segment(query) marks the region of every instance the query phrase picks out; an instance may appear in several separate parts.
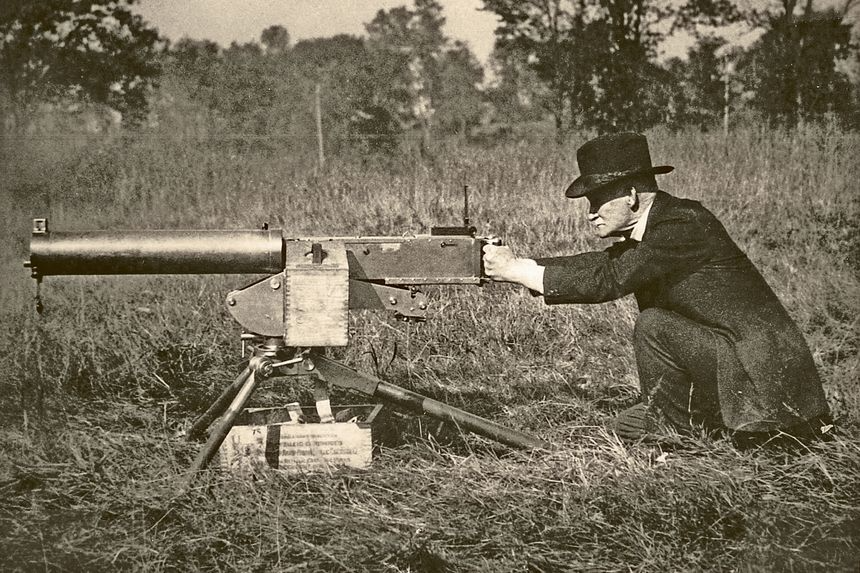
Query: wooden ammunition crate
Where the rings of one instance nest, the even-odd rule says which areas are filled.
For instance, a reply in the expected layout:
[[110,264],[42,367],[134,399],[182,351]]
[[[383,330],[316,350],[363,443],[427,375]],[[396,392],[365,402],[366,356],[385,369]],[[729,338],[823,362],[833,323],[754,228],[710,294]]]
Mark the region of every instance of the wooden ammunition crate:
[[301,408],[303,422],[299,423],[292,421],[288,407],[249,409],[243,412],[225,439],[219,451],[220,463],[223,469],[245,475],[258,473],[261,469],[268,468],[280,470],[290,473],[305,473],[330,471],[339,467],[366,469],[370,467],[373,455],[373,427],[382,406],[377,404],[338,406],[332,408],[336,421],[332,423],[319,423],[314,407]]

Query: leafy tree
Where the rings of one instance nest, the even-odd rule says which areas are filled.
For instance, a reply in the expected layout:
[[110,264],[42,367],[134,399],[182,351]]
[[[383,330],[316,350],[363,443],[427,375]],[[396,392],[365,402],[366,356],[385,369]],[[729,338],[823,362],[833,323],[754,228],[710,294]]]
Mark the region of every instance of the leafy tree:
[[188,38],[182,38],[172,47],[172,51],[180,62],[190,71],[201,65],[207,67],[218,58],[220,51],[218,44],[210,40],[196,40]]
[[765,31],[758,42],[738,59],[739,76],[752,95],[750,103],[772,124],[792,125],[822,117],[830,112],[844,118],[849,117],[853,106],[849,78],[839,70],[839,63],[857,53],[850,40],[850,26],[846,22],[847,14],[860,4],[857,0],[841,0],[839,7],[834,5],[822,10],[816,9],[812,0],[772,0],[755,4],[752,10],[730,0],[689,0],[680,11],[679,24],[692,31],[700,30],[703,24],[711,27],[742,20]]
[[399,145],[399,137],[403,132],[402,126],[388,108],[376,105],[369,105],[356,110],[349,118],[349,131],[350,135],[349,142],[353,149],[358,150],[360,154],[373,153],[380,153],[386,155],[391,155],[396,151]]
[[[223,54],[214,74],[217,84],[210,105],[216,109],[232,135],[248,138],[255,138],[291,134],[295,137],[309,137],[310,128],[294,131],[297,116],[311,117],[311,100],[308,95],[312,92],[308,82],[299,75],[289,61],[282,58],[265,57],[261,45],[254,43],[239,44],[233,43]],[[310,126],[310,118],[304,122]]]
[[436,0],[416,0],[414,10],[401,6],[388,11],[380,10],[371,22],[366,25],[369,47],[374,57],[376,70],[384,84],[381,84],[380,103],[394,112],[404,126],[422,128],[426,143],[429,138],[439,91],[443,57],[448,41],[442,30],[445,20],[442,7]]
[[338,35],[331,38],[322,38],[299,41],[292,51],[292,59],[302,75],[322,85],[323,126],[328,146],[334,149],[348,145],[368,151],[391,152],[397,145],[397,138],[402,131],[399,124],[389,110],[379,104],[386,98],[379,98],[380,84],[384,80],[377,75],[376,61],[365,43],[359,38],[347,35]]
[[363,65],[367,63],[367,48],[361,38],[345,34],[340,34],[329,38],[314,38],[297,42],[292,51],[292,55],[295,63],[311,73],[315,70],[328,70],[358,64]]
[[434,0],[418,0],[413,8],[401,7],[379,12],[367,26],[369,37],[366,41],[346,35],[300,41],[290,48],[288,31],[279,25],[266,28],[261,35],[261,43],[235,44],[221,51],[213,43],[182,40],[170,52],[171,85],[180,87],[212,115],[212,126],[230,134],[231,139],[253,139],[263,142],[272,136],[286,136],[290,142],[307,142],[315,136],[313,105],[315,84],[321,87],[322,126],[327,148],[334,151],[350,146],[371,151],[391,151],[399,145],[404,128],[419,127],[428,132],[431,127],[447,131],[463,131],[477,122],[483,110],[477,83],[482,80],[483,71],[465,45],[452,43],[442,34],[443,19],[441,5]]
[[503,62],[526,62],[547,87],[547,95],[541,102],[554,117],[557,133],[560,137],[563,131],[568,98],[574,93],[589,91],[587,73],[577,74],[577,68],[582,73],[582,67],[578,65],[583,51],[578,49],[580,44],[571,40],[576,37],[572,32],[575,25],[581,29],[586,5],[585,1],[548,0],[544,1],[484,0],[485,7],[500,17],[501,21],[496,31],[496,49]]
[[183,39],[170,49],[166,68],[169,75],[171,89],[183,91],[191,101],[197,103],[211,121],[206,128],[211,132],[239,147],[250,145],[259,148],[274,148],[271,138],[284,136],[299,141],[313,133],[313,121],[310,95],[313,87],[299,72],[288,57],[272,57],[271,51],[254,42],[239,44],[235,42],[222,51],[213,42]]
[[437,93],[438,102],[436,118],[441,131],[466,135],[470,128],[479,124],[484,112],[484,98],[478,87],[484,77],[483,69],[465,44],[458,42],[443,55]]
[[545,110],[550,108],[543,103],[547,98],[547,89],[538,78],[536,72],[529,64],[523,52],[508,50],[497,44],[491,55],[490,61],[496,81],[486,90],[486,96],[498,121],[504,123],[514,123],[539,120],[543,115]]
[[678,9],[672,29],[684,29],[700,37],[704,29],[706,37],[714,28],[741,21],[752,23],[758,19],[756,12],[742,9],[731,0],[686,0]]
[[214,91],[219,88],[215,78],[220,61],[220,48],[216,43],[209,40],[195,40],[187,38],[182,38],[168,51],[167,64],[165,72],[185,84],[190,96],[199,101],[211,101],[215,96]]
[[287,52],[289,48],[290,37],[287,29],[279,25],[273,25],[262,31],[261,38],[261,42],[265,48],[267,54],[274,55],[282,54]]
[[782,0],[783,13],[770,17],[769,28],[742,62],[742,70],[749,86],[755,91],[752,103],[770,123],[792,126],[798,123],[822,118],[829,112],[845,117],[851,109],[851,87],[849,79],[837,67],[839,61],[848,58],[852,49],[850,39],[850,25],[844,22],[844,14],[831,9],[820,11],[814,10],[811,0],[807,1],[802,14],[795,14],[796,0]]
[[6,0],[0,16],[0,79],[16,112],[26,119],[40,103],[91,102],[108,106],[120,112],[124,122],[131,124],[139,123],[147,113],[147,97],[158,78],[160,71],[158,59],[161,42],[156,30],[129,9],[137,0],[114,0],[110,2],[95,0],[43,0],[36,2],[21,0]]
[[566,129],[565,118],[569,117],[568,126],[595,127],[601,130],[623,128],[640,129],[658,120],[663,115],[659,109],[667,100],[666,93],[658,83],[664,74],[651,62],[657,41],[663,36],[653,26],[666,14],[659,3],[651,0],[535,0],[522,2],[517,0],[484,0],[485,6],[500,17],[501,23],[496,32],[496,46],[509,54],[519,52],[547,87],[548,97],[545,101],[554,118],[559,135]]
[[676,125],[691,124],[707,129],[717,124],[726,104],[725,97],[725,62],[721,60],[720,52],[725,50],[726,42],[722,38],[711,36],[702,38],[691,51],[687,60],[674,59],[668,63],[667,68],[678,88],[674,95],[671,123]]
[[[663,73],[652,63],[657,43],[664,36],[653,27],[655,23],[666,17],[667,13],[658,2],[651,0],[600,0],[596,20],[608,41],[603,44],[604,49],[595,55],[602,65],[598,79],[598,86],[603,92],[598,108],[604,111],[597,127],[642,129],[663,119],[666,102],[664,93],[660,88]],[[592,35],[596,40],[600,36]]]

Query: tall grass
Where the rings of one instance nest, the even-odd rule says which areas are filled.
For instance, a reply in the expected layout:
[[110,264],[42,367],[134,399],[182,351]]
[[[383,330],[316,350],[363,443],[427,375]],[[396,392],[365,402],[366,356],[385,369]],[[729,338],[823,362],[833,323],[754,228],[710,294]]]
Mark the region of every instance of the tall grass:
[[[613,414],[637,400],[635,366],[629,342],[636,311],[631,299],[600,306],[549,307],[507,285],[428,289],[435,308],[428,323],[401,327],[374,313],[352,316],[353,338],[339,358],[391,381],[552,440],[562,448],[540,456],[505,452],[480,439],[436,428],[384,449],[371,471],[247,481],[214,474],[182,496],[176,486],[196,448],[173,438],[231,379],[237,360],[236,328],[223,308],[223,296],[251,277],[111,277],[47,278],[42,291],[47,311],[37,318],[29,305],[33,290],[22,267],[32,216],[49,216],[53,229],[134,228],[255,228],[266,222],[292,235],[406,234],[461,220],[461,186],[471,186],[471,217],[482,232],[500,235],[521,254],[538,256],[600,248],[584,226],[583,205],[563,200],[561,189],[575,174],[575,141],[560,147],[539,138],[484,147],[447,143],[428,157],[384,160],[336,159],[320,170],[274,149],[238,152],[221,142],[145,137],[4,141],[0,199],[7,207],[0,234],[0,368],[0,567],[4,570],[356,570],[403,571],[854,570],[860,559],[858,346],[860,199],[856,191],[858,136],[821,129],[781,133],[751,128],[731,135],[651,133],[652,157],[677,169],[659,180],[666,191],[699,200],[714,211],[763,272],[807,337],[842,432],[839,439],[792,457],[764,451],[739,453],[723,442],[692,440],[678,452],[622,447],[601,428]],[[267,384],[256,399],[277,404],[303,390]]]

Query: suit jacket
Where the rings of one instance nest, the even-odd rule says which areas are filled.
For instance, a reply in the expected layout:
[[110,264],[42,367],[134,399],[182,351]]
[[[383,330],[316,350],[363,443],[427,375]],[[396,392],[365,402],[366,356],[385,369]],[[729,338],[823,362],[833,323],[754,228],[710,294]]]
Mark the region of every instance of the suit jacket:
[[572,256],[538,259],[539,264],[545,266],[544,295],[547,304],[606,302],[634,292],[640,311],[652,307],[670,310],[713,330],[730,341],[734,356],[718,356],[718,391],[723,421],[729,429],[760,432],[789,427],[829,413],[819,377],[810,352],[800,331],[754,265],[732,240],[717,218],[698,202],[658,192],[651,209],[642,241],[624,240],[601,252],[589,252]]

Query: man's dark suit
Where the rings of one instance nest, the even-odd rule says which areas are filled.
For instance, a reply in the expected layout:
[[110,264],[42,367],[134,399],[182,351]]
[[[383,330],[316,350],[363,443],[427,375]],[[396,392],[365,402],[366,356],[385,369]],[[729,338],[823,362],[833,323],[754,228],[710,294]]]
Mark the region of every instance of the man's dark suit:
[[673,312],[707,328],[727,340],[729,344],[720,344],[717,358],[717,391],[723,424],[729,429],[752,432],[763,432],[792,427],[808,420],[827,417],[828,409],[821,383],[808,347],[800,331],[756,268],[731,239],[720,222],[698,202],[678,198],[663,192],[657,192],[641,242],[626,239],[601,252],[590,252],[572,256],[538,259],[538,264],[545,266],[544,294],[547,304],[604,302],[634,293],[641,311],[654,308]]

